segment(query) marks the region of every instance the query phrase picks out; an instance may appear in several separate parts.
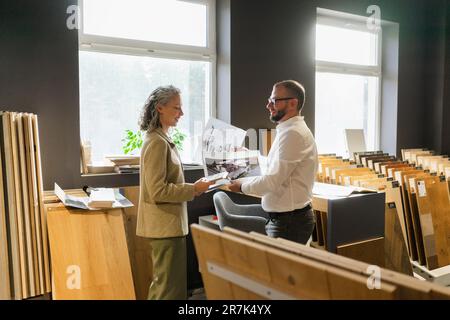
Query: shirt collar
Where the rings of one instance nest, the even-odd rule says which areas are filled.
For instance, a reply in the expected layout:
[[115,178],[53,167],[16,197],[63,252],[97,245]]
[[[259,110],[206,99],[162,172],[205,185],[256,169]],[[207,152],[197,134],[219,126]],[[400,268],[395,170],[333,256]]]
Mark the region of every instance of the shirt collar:
[[276,129],[278,130],[282,130],[287,128],[293,125],[298,122],[303,121],[304,121],[304,117],[302,116],[295,116],[277,125]]

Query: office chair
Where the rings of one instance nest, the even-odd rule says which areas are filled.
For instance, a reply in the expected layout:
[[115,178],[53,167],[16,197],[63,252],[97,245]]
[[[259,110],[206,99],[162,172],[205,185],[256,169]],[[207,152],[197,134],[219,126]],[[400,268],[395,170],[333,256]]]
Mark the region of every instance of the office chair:
[[213,200],[221,231],[225,227],[231,227],[246,232],[254,231],[266,235],[265,228],[266,223],[269,218],[268,214],[258,205],[239,205],[233,202],[225,192],[218,192],[214,195]]

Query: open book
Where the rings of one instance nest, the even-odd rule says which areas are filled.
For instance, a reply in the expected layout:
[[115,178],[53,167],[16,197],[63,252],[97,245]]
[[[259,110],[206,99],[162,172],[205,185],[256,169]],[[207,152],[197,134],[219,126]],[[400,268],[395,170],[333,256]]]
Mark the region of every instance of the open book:
[[[110,193],[106,194],[106,199],[104,194],[98,194],[96,201],[94,197],[94,202],[90,202],[90,197],[86,195],[85,197],[75,196],[67,194],[55,183],[54,186],[54,193],[61,201],[65,206],[68,206],[88,210],[98,210],[102,208],[120,208],[133,207],[134,205],[120,193],[118,189],[111,189],[114,197],[114,202],[110,205]],[[107,202],[103,202],[104,199]],[[107,207],[102,207],[104,205]]]
[[214,118],[210,118],[203,133],[202,142],[202,149],[204,172],[205,178],[217,182],[208,189],[213,190],[218,188],[223,185],[228,184],[233,180],[245,177],[261,176],[261,170],[259,164],[260,153],[256,150],[248,150],[243,147],[246,135],[246,131],[233,126]]

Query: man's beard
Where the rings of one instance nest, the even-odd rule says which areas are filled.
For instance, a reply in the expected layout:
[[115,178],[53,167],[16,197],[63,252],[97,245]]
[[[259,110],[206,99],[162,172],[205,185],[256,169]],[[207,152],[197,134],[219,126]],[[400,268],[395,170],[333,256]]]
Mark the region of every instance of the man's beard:
[[270,119],[270,120],[275,123],[279,122],[285,115],[286,114],[285,110],[278,110],[276,114],[272,116],[271,114]]

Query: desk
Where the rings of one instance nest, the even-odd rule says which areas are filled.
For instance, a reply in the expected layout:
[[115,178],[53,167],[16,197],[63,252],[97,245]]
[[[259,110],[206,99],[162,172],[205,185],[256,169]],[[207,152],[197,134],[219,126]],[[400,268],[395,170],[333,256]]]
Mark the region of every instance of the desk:
[[[353,194],[347,197],[313,195],[312,202],[313,209],[316,216],[316,227],[313,236],[313,242],[310,246],[317,247],[321,247],[329,252],[336,253],[379,265],[384,265],[385,208],[385,193],[363,193],[361,194]],[[230,192],[228,188],[224,187],[223,191]],[[258,199],[261,197],[253,196]]]

